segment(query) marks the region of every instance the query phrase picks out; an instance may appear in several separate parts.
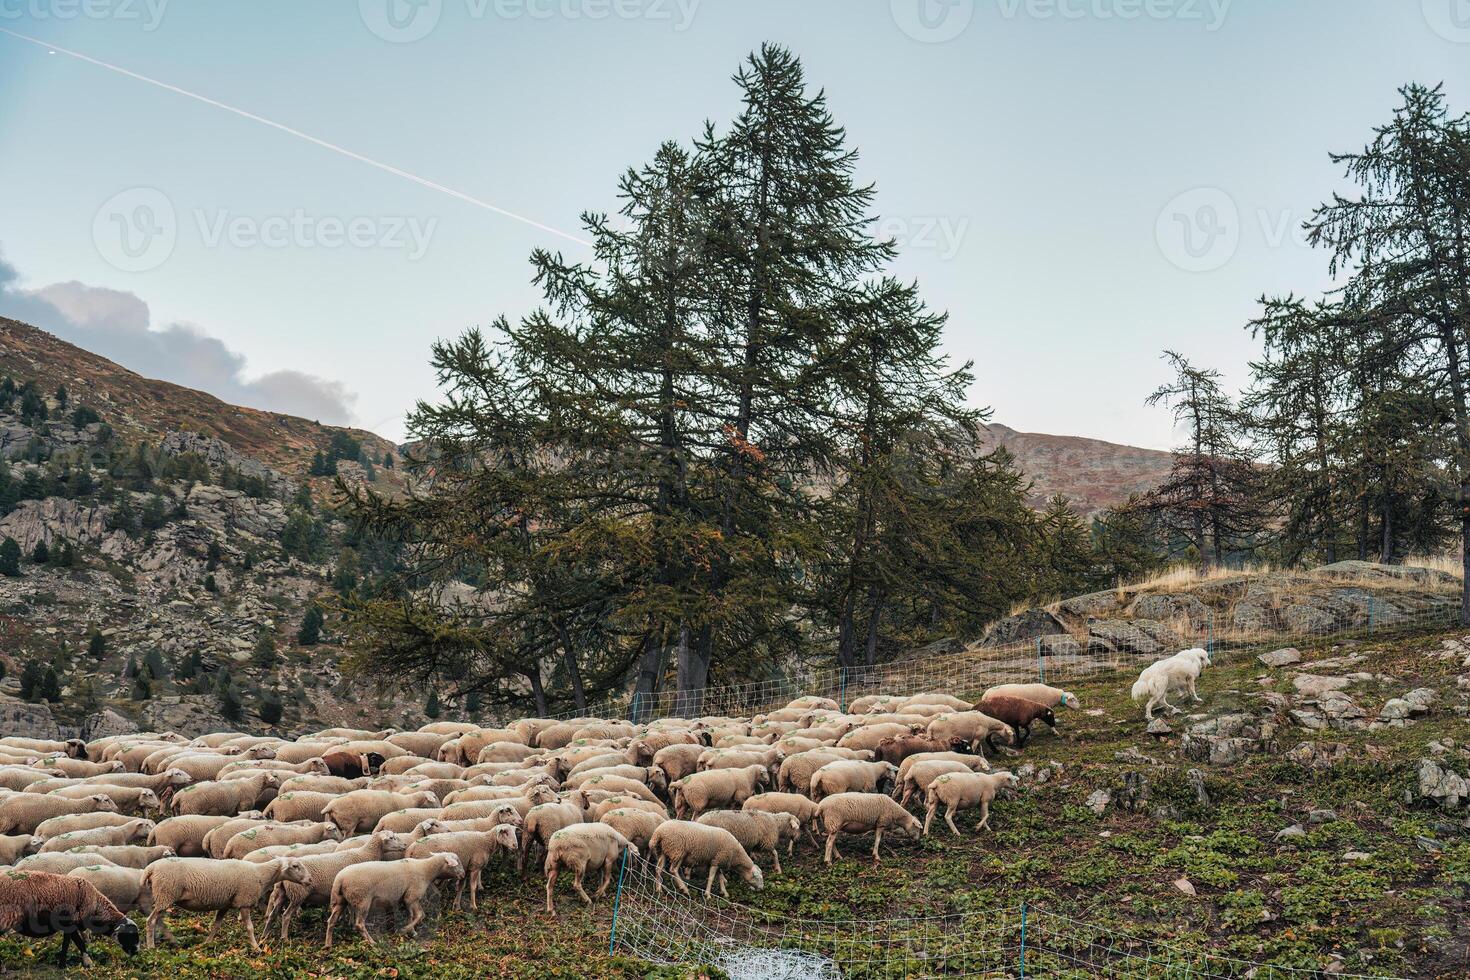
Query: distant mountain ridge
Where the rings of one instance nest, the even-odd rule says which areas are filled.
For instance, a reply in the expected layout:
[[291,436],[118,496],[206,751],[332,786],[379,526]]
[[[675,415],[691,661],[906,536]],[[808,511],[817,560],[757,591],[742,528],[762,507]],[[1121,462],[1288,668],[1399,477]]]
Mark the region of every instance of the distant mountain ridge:
[[1033,482],[1031,502],[1039,506],[1057,493],[1065,495],[1080,514],[1090,516],[1126,501],[1131,494],[1147,492],[1162,483],[1172,464],[1172,453],[1081,437],[1021,432],[1001,424],[991,423],[982,437],[988,445],[1006,448],[1014,458],[1017,468]]

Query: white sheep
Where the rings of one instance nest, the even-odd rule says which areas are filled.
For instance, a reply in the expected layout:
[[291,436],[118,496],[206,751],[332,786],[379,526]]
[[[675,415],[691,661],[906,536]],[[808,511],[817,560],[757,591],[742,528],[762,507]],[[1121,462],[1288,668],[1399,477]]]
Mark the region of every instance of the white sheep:
[[176,856],[172,848],[163,846],[113,845],[84,845],[72,849],[66,853],[93,854],[118,866],[141,871],[149,865],[164,858]]
[[710,770],[694,773],[669,786],[677,819],[694,818],[709,809],[738,806],[770,784],[770,772],[764,765],[754,765],[739,769]]
[[462,879],[466,871],[455,853],[434,853],[426,857],[384,862],[366,862],[345,868],[336,876],[331,889],[331,911],[327,922],[325,948],[332,948],[334,927],[344,910],[350,907],[354,910],[356,929],[371,946],[377,944],[367,929],[366,918],[375,907],[383,906],[392,909],[402,905],[409,913],[409,919],[399,932],[410,936],[424,917],[422,901],[429,888],[437,881]]
[[945,821],[956,835],[960,833],[952,818],[959,810],[979,805],[982,816],[976,827],[977,831],[988,826],[990,804],[1000,787],[1015,787],[1019,782],[1018,777],[1009,771],[1000,770],[992,773],[961,772],[941,775],[930,784],[926,796],[927,811],[923,829],[924,836],[928,835],[932,821],[940,805],[946,805]]
[[151,832],[147,842],[151,845],[161,845],[171,847],[180,857],[194,857],[205,856],[204,838],[214,829],[236,818],[230,816],[192,815],[181,817],[171,817],[159,822]]
[[10,865],[26,855],[33,852],[40,843],[39,839],[29,833],[17,835],[0,836],[0,865]]
[[1052,708],[1065,707],[1076,708],[1080,705],[1077,697],[1070,692],[1041,683],[1016,683],[998,685],[988,689],[981,700],[999,695],[1017,697],[1036,702]]
[[924,798],[931,783],[940,776],[950,773],[974,771],[975,767],[965,761],[953,760],[927,760],[915,764],[909,768],[902,781],[896,785],[893,795],[898,799],[901,805],[906,807],[913,798]]
[[237,911],[244,925],[251,950],[259,951],[253,924],[253,910],[278,882],[304,883],[310,878],[301,861],[294,859],[279,859],[257,864],[243,861],[176,857],[157,862],[145,869],[142,885],[148,892],[152,906],[147,918],[147,947],[153,948],[165,915],[174,905],[192,912],[216,912],[208,937],[214,938],[222,921],[230,911]]
[[[817,845],[813,830],[816,826],[818,807],[810,798],[802,794],[783,792],[773,792],[751,797],[742,804],[742,812],[759,812],[789,814],[795,817],[807,831],[808,838],[815,848]],[[793,854],[794,840],[788,843],[788,855]]]
[[20,793],[0,799],[0,834],[25,833],[35,833],[42,823],[58,817],[105,812],[116,814],[118,809],[112,799],[102,794],[93,794],[78,800],[67,799],[48,795]]
[[482,872],[494,854],[515,852],[518,847],[516,828],[503,824],[489,831],[466,831],[436,834],[426,837],[411,844],[406,853],[405,858],[423,858],[435,853],[454,853],[465,870],[455,891],[453,907],[459,909],[465,888],[468,883],[470,909],[478,910],[477,898],[479,890],[483,887]]
[[728,896],[725,884],[725,869],[732,869],[756,891],[763,889],[763,875],[735,836],[724,828],[691,821],[671,820],[660,825],[650,840],[650,856],[657,856],[656,891],[663,890],[662,872],[667,868],[680,892],[688,896],[689,891],[682,878],[685,868],[708,867],[705,896],[711,896],[714,885],[718,880],[721,896]]
[[595,821],[611,826],[629,840],[642,853],[646,854],[652,834],[663,823],[669,819],[666,813],[652,812],[648,809],[626,806],[616,806],[602,812],[596,816]]
[[1154,706],[1161,706],[1174,714],[1181,713],[1179,709],[1168,704],[1166,697],[1171,690],[1181,689],[1187,692],[1196,703],[1203,703],[1196,690],[1197,677],[1209,663],[1209,653],[1203,649],[1195,648],[1180,652],[1156,662],[1143,669],[1131,690],[1131,698],[1135,701],[1148,697],[1144,710],[1145,718],[1152,721]]
[[817,803],[827,796],[849,792],[880,793],[892,788],[898,768],[890,763],[878,761],[868,762],[852,760],[840,760],[825,764],[812,775],[808,795]]
[[406,852],[409,842],[403,836],[390,832],[382,832],[363,837],[357,846],[349,846],[353,841],[343,842],[335,852],[308,856],[295,859],[307,870],[307,880],[303,882],[280,882],[272,889],[262,929],[267,932],[274,915],[281,914],[281,939],[288,939],[290,926],[303,906],[320,906],[329,903],[332,884],[337,874],[344,868],[367,861],[393,860],[399,858]]
[[757,852],[768,851],[773,859],[773,873],[780,874],[782,870],[779,858],[779,849],[783,844],[790,848],[801,832],[802,822],[793,814],[752,811],[739,811],[717,810],[700,815],[696,823],[719,827],[730,832],[753,859]]
[[879,848],[885,830],[898,832],[912,840],[918,840],[921,834],[920,822],[889,796],[870,793],[842,793],[824,798],[818,805],[818,818],[827,836],[823,863],[830,864],[842,857],[836,845],[839,834],[874,834],[872,854],[875,865],[880,862]]
[[41,853],[70,850],[75,847],[87,845],[125,845],[147,841],[155,825],[149,820],[136,819],[122,825],[81,830],[58,835],[47,840],[38,848]]
[[532,847],[537,845],[549,850],[549,840],[555,833],[563,828],[588,821],[588,806],[586,796],[575,789],[559,802],[539,804],[528,811],[524,821],[524,831],[520,839],[517,863],[517,870],[523,873]]
[[565,828],[552,835],[548,848],[545,864],[546,884],[546,912],[555,914],[554,890],[557,877],[563,869],[570,874],[575,889],[587,905],[592,904],[593,898],[588,896],[583,886],[583,878],[587,871],[602,871],[602,880],[596,896],[601,897],[609,887],[613,868],[624,855],[636,858],[639,852],[629,840],[610,825],[599,823],[584,823]]
[[66,874],[89,882],[125,915],[135,910],[149,912],[149,895],[141,890],[144,869],[122,866],[116,866],[97,863],[72,869]]
[[340,842],[344,837],[340,829],[331,822],[323,822],[296,824],[268,823],[238,832],[227,840],[220,856],[227,859],[243,859],[253,851],[265,847],[294,844],[313,844],[325,841]]
[[358,790],[338,797],[322,808],[322,817],[337,825],[348,836],[371,831],[383,816],[393,811],[424,807],[438,807],[441,801],[431,792],[416,792],[401,794],[379,790]]

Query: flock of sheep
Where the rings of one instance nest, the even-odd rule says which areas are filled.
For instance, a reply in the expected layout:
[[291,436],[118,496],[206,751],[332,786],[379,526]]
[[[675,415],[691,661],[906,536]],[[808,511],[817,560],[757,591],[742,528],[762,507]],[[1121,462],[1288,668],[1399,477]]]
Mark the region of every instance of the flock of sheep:
[[[511,861],[523,875],[538,864],[545,878],[546,910],[554,915],[556,882],[565,875],[586,904],[585,876],[600,875],[600,898],[622,859],[656,862],[658,879],[688,894],[687,878],[701,871],[704,893],[725,892],[727,873],[761,889],[764,874],[753,858],[769,854],[774,874],[803,836],[834,862],[843,835],[871,835],[875,863],[885,835],[919,839],[940,813],[954,834],[956,813],[974,808],[983,829],[998,789],[1016,784],[1015,775],[991,769],[983,753],[1023,748],[1037,720],[1055,728],[1055,710],[1078,704],[1072,693],[1042,684],[1007,684],[991,689],[974,705],[947,694],[861,697],[843,709],[830,699],[808,696],[756,717],[665,718],[642,726],[600,718],[519,720],[498,729],[441,721],[410,732],[329,729],[292,740],[221,732],[190,740],[172,733],[146,733],[62,742],[0,736],[0,908],[0,929],[38,937],[61,932],[60,962],[73,942],[87,963],[87,934],[111,936],[130,954],[140,945],[131,911],[146,915],[146,944],[173,940],[165,920],[172,910],[215,914],[211,939],[226,916],[238,912],[252,949],[259,949],[253,914],[264,903],[266,932],[277,919],[283,940],[304,908],[328,907],[325,943],[329,948],[344,915],[369,944],[368,916],[375,910],[405,910],[405,935],[423,921],[425,897],[441,883],[477,909],[484,868],[493,860]],[[1173,685],[1193,685],[1194,670],[1166,668],[1140,679],[1153,707]],[[925,807],[922,823],[908,808],[917,801]]]

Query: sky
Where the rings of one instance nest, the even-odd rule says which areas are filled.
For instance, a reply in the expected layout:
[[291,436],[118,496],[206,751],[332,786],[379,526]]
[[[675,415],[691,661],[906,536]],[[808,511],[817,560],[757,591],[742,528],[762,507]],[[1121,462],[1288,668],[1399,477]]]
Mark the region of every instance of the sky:
[[1391,114],[1405,82],[1443,83],[1456,111],[1470,110],[1470,0],[542,0],[0,0],[0,314],[26,319],[134,369],[252,405],[401,436],[403,412],[434,392],[430,343],[536,307],[527,257],[538,246],[580,258],[579,213],[617,210],[616,178],[667,139],[690,141],[708,119],[722,126],[739,109],[730,77],[748,52],[769,40],[791,47],[860,152],[858,176],[877,185],[878,228],[900,243],[896,274],[919,281],[929,305],[949,312],[948,353],[975,366],[971,400],[1011,427],[1167,449],[1175,440],[1168,412],[1142,404],[1168,374],[1159,353],[1169,347],[1243,385],[1257,346],[1245,328],[1260,295],[1328,289],[1326,256],[1302,244],[1299,223],[1342,183],[1328,152],[1359,149]]

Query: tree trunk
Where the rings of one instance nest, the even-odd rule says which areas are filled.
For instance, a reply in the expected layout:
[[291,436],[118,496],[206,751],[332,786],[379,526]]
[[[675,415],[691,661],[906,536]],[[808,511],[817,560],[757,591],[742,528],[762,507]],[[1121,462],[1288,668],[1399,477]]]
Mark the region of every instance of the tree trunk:
[[578,661],[568,632],[564,623],[558,622],[556,626],[563,650],[563,661],[566,668],[575,706],[580,711],[584,711],[586,707],[585,691]]
[[636,698],[646,702],[654,692],[659,675],[661,644],[661,638],[657,632],[650,632],[643,638],[643,651],[640,657],[639,666],[634,692]]
[[525,674],[529,681],[532,688],[538,716],[544,717],[548,711],[548,706],[541,676],[540,660],[536,660]]
[[876,662],[878,631],[883,605],[883,599],[876,589],[870,592],[870,597],[872,604],[867,627],[865,646],[865,663],[869,666],[873,666]]
[[1393,537],[1392,496],[1386,493],[1381,506],[1381,544],[1379,561],[1383,564],[1388,564],[1392,562],[1394,556]]
[[678,704],[674,714],[683,717],[696,717],[700,714],[707,683],[709,663],[705,644],[692,644],[688,624],[681,624],[676,649]]

